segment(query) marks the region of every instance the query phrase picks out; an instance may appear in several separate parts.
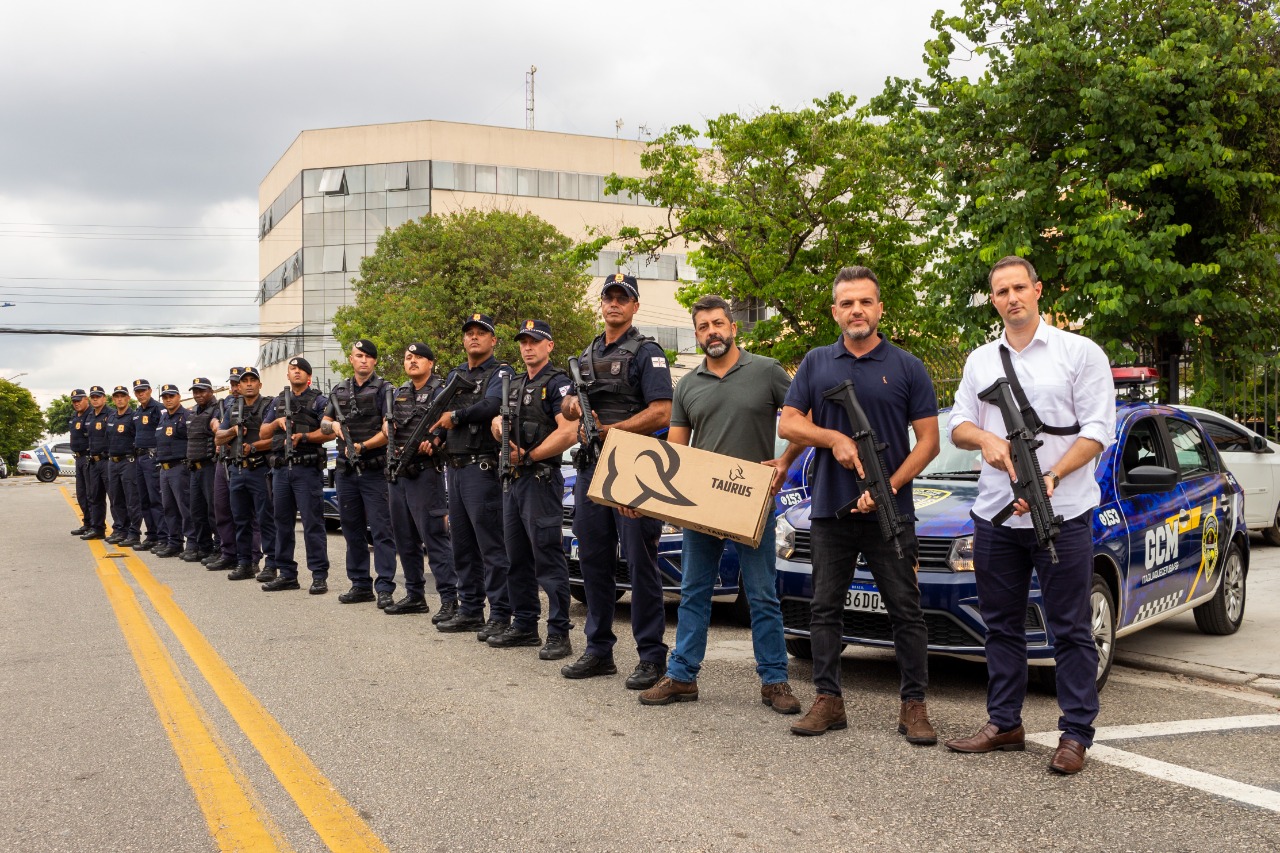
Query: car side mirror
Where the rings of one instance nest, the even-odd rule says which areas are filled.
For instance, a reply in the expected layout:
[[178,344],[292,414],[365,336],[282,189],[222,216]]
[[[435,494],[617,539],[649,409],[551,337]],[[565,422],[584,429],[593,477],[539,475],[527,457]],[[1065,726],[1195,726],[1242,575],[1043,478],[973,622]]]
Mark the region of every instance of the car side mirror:
[[1250,439],[1251,450],[1256,453],[1269,453],[1273,452],[1265,439],[1261,435],[1253,434]]
[[1126,472],[1124,490],[1128,494],[1145,494],[1169,491],[1176,487],[1178,480],[1178,471],[1163,466],[1151,465],[1142,465],[1133,468]]

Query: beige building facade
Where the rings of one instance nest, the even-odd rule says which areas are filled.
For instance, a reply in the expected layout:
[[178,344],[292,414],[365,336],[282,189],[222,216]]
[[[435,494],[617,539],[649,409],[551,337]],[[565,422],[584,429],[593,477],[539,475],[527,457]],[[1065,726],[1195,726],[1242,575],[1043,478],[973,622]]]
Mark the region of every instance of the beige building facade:
[[[262,180],[259,190],[259,293],[261,346],[258,363],[267,390],[285,385],[285,362],[296,354],[306,357],[315,368],[314,383],[325,391],[338,379],[329,364],[344,357],[332,335],[333,312],[354,299],[350,283],[384,231],[419,217],[468,209],[526,211],[540,216],[575,241],[586,239],[592,228],[614,233],[624,224],[643,228],[664,220],[667,212],[638,197],[605,195],[604,179],[612,173],[638,177],[643,142],[434,121],[413,122],[303,131]],[[593,297],[605,276],[621,269],[638,277],[642,302],[636,325],[666,348],[692,354],[695,346],[688,314],[673,298],[680,281],[697,277],[683,253],[664,254],[656,259],[629,259],[619,267],[619,252],[605,251],[594,269]],[[500,306],[476,306],[476,310],[500,310]]]

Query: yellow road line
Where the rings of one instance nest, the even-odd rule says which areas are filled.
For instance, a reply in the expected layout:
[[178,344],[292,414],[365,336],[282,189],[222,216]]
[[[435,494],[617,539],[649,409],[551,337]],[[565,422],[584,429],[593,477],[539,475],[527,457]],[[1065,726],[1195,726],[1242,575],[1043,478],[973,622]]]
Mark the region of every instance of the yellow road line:
[[161,722],[218,847],[223,851],[292,850],[254,793],[252,785],[228,749],[176,665],[101,541],[89,542],[97,564],[98,575]]

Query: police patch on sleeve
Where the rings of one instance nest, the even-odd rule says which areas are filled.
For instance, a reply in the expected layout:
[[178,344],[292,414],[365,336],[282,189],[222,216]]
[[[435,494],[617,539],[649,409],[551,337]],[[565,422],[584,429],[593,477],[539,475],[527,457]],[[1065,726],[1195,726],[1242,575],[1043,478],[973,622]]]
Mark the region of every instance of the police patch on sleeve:
[[568,396],[570,388],[570,384],[566,384],[557,389],[557,393],[562,397]]
[[651,357],[651,365],[656,368],[668,368],[667,360],[663,357]]

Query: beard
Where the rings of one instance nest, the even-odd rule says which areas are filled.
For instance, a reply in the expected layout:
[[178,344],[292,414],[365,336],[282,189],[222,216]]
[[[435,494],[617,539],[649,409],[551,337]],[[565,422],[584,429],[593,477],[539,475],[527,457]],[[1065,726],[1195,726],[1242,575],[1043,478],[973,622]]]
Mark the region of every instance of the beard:
[[854,341],[861,341],[869,338],[876,334],[877,330],[877,325],[869,322],[865,329],[859,329],[850,327],[843,330],[844,337]]
[[721,338],[718,336],[712,336],[704,343],[700,345],[705,354],[713,358],[719,358],[725,355],[730,348],[734,345],[735,338],[731,336],[727,338]]

